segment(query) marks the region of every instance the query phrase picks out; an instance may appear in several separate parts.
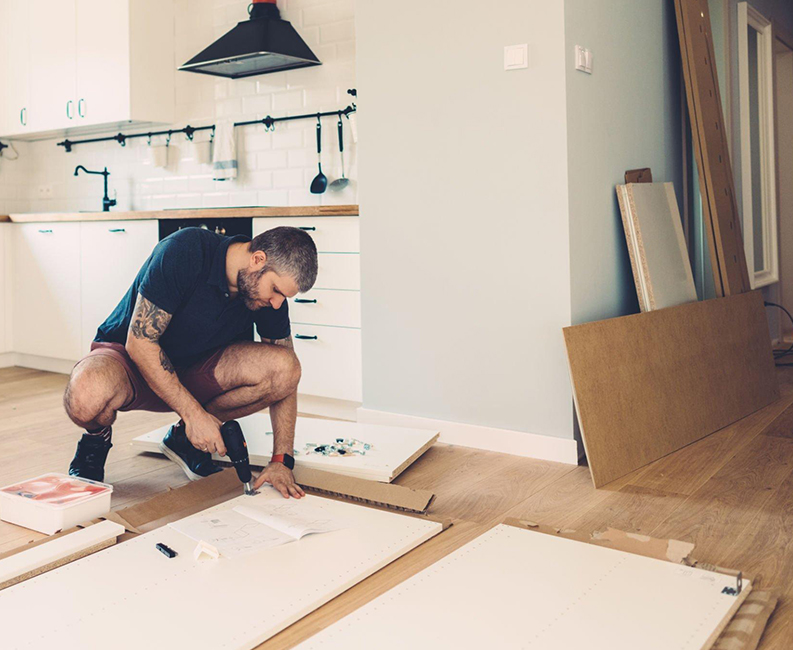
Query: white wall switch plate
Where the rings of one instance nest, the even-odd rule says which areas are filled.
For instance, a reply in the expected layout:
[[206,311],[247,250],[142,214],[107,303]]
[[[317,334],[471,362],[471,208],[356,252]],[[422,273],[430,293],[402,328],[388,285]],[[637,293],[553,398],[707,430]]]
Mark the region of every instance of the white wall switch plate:
[[576,70],[584,72],[588,74],[592,74],[593,64],[593,55],[591,51],[576,44],[575,51],[575,64]]
[[521,69],[528,68],[528,44],[518,44],[520,45],[505,46],[504,51],[504,70],[510,70]]

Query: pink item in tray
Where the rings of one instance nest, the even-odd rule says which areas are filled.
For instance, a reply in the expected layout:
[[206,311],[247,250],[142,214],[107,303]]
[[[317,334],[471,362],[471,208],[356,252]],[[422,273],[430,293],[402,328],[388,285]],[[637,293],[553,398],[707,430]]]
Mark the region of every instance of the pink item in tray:
[[46,475],[41,477],[3,488],[2,492],[23,497],[42,503],[57,505],[72,503],[108,490],[106,487],[71,477],[52,475]]

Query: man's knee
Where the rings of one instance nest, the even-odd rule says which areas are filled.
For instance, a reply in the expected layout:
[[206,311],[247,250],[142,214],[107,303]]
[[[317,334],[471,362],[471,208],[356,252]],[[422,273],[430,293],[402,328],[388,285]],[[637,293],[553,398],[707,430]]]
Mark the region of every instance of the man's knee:
[[64,407],[71,420],[80,426],[108,426],[115,418],[115,410],[110,407],[117,388],[114,381],[113,370],[100,362],[85,361],[74,369],[64,393]]
[[301,365],[296,355],[292,350],[284,348],[278,348],[278,354],[271,360],[270,371],[270,377],[268,382],[270,390],[274,399],[279,400],[295,392],[299,383],[301,376]]

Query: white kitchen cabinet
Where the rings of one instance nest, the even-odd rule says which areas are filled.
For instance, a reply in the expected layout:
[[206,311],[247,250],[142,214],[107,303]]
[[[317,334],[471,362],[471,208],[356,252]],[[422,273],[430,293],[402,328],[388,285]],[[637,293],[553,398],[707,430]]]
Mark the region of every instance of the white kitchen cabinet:
[[0,133],[10,136],[26,134],[30,129],[29,124],[29,51],[30,25],[28,16],[30,0],[1,0],[0,5],[0,23],[3,27],[3,33],[0,39],[0,108]]
[[83,222],[81,226],[81,334],[80,338],[81,356],[88,353],[98,326],[105,320],[128,290],[139,270],[158,242],[158,222],[154,220],[140,221],[117,221]]
[[[295,351],[302,364],[303,372],[298,392],[302,395],[333,400],[345,403],[362,402],[362,392],[359,217],[286,217],[282,218],[257,218],[253,220],[253,236],[277,226],[290,226],[303,229],[311,235],[318,249],[319,272],[313,289],[290,300],[290,315]],[[305,409],[306,403],[304,399],[300,405]]]
[[[21,3],[27,7],[27,14],[19,10],[11,15],[11,8],[3,8],[15,22],[4,23],[4,31],[21,41],[23,31],[26,39],[24,65],[29,60],[29,69],[26,75],[30,95],[25,101],[26,126],[13,123],[15,107],[22,102],[21,80],[5,94],[6,78],[12,74],[13,64],[0,66],[0,80],[8,105],[0,136],[28,139],[48,137],[64,132],[70,135],[100,131],[104,127],[116,129],[128,124],[172,123],[174,116],[174,25],[173,0],[39,0]],[[24,57],[15,54],[15,62]]]
[[15,275],[13,285],[13,347],[15,352],[57,359],[78,360],[81,352],[80,241],[80,222],[64,223],[15,223],[12,232],[12,262]]
[[9,283],[7,257],[9,224],[0,224],[0,354],[10,351],[10,347],[8,343],[8,320],[10,312],[10,298],[8,297],[6,288]]
[[76,66],[76,32],[74,0],[37,0],[30,4],[29,24],[30,36],[30,72],[29,127],[32,132],[66,128],[73,120],[75,109],[74,102]]
[[298,392],[303,394],[340,400],[358,402],[362,402],[362,382],[361,333],[360,329],[294,324],[292,328],[294,347],[302,367],[302,376]]

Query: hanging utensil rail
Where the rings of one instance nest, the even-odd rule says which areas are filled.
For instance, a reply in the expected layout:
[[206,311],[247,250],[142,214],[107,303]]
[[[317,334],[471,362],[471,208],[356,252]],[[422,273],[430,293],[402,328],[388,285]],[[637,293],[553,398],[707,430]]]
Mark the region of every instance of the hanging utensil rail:
[[[66,153],[71,152],[74,145],[110,141],[116,141],[122,146],[126,146],[126,140],[144,137],[150,139],[155,136],[166,135],[170,139],[173,134],[184,133],[188,140],[192,140],[195,133],[202,131],[215,130],[215,125],[210,125],[195,127],[189,125],[180,129],[172,129],[129,134],[119,133],[113,136],[76,140],[66,140],[57,143],[57,146],[64,146]],[[253,125],[264,125],[267,130],[274,130],[274,125],[279,122],[307,119],[318,119],[329,116],[347,117],[358,110],[354,102],[345,108],[340,110],[279,117],[274,118],[268,115],[264,119],[233,123],[235,127]],[[356,88],[346,91],[355,98],[357,94]],[[0,150],[6,145],[0,145]]]

